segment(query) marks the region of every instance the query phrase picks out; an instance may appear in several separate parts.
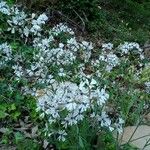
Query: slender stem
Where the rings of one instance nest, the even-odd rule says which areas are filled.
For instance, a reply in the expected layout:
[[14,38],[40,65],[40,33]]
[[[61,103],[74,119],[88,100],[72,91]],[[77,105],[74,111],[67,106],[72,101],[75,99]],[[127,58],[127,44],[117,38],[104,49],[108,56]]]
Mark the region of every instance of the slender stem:
[[148,143],[150,142],[150,138],[149,138],[142,149],[140,150],[144,150],[146,146],[147,147],[149,144]]
[[116,150],[119,150],[119,143],[118,141],[119,135],[117,131],[116,143]]
[[131,142],[141,139],[145,137],[150,136],[150,134],[148,135],[142,136],[138,138],[131,140],[129,141]]
[[136,127],[134,131],[128,141],[127,144],[129,144],[129,143],[137,130],[139,126],[141,121],[140,121]]
[[83,30],[82,28],[83,32],[85,29],[85,23],[82,17],[73,9],[73,10],[78,17],[79,17],[82,22],[83,26]]

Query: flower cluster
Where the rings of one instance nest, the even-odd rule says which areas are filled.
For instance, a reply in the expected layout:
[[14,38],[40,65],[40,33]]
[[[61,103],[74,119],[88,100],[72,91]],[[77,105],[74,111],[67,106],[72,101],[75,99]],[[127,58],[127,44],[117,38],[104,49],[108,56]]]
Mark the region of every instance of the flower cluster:
[[0,3],[0,12],[7,15],[10,15],[10,11],[9,7],[6,2],[2,1]]
[[27,15],[23,10],[19,10],[21,9],[15,5],[11,7],[10,7],[6,4],[7,3],[2,1],[0,4],[0,12],[4,14],[8,15],[8,19],[7,22],[9,25],[8,31],[11,31],[12,35],[13,34],[18,31],[22,38],[23,37],[25,36],[27,38],[29,35],[30,34],[35,36],[36,35],[40,36],[41,35],[40,33],[42,30],[42,25],[44,25],[48,19],[48,18],[44,13],[38,16],[35,14]]
[[146,90],[147,93],[150,93],[150,80],[149,82],[145,82]]
[[104,110],[101,114],[95,114],[94,111],[91,115],[91,118],[93,118],[100,122],[100,126],[102,127],[106,127],[111,131],[115,130],[114,129],[111,124],[112,124],[112,122],[110,118],[106,113]]
[[4,43],[0,45],[0,67],[5,66],[9,60],[10,61],[12,58],[12,52],[11,47],[6,43]]
[[118,46],[118,50],[119,48],[122,52],[122,54],[126,54],[135,49],[139,52],[142,52],[142,50],[139,45],[139,44],[134,42],[128,43],[130,42],[126,42],[123,44],[121,44]]
[[[37,19],[33,19],[32,22],[32,28],[31,26],[30,32],[34,34],[35,35],[39,35],[40,36],[39,32],[43,31],[42,30],[41,26],[46,23],[46,22],[48,19],[48,18],[45,14],[41,14]],[[32,14],[32,18],[34,18],[35,14]]]
[[[44,91],[43,90],[43,95],[38,97],[37,109],[37,111],[42,111],[41,117],[44,117],[46,114],[48,117],[49,124],[60,122],[65,130],[68,126],[72,126],[77,124],[80,121],[87,117],[87,112],[92,108],[94,112],[95,110],[93,109],[97,106],[100,110],[105,103],[106,103],[109,98],[109,94],[105,92],[105,88],[100,89],[97,87],[97,82],[93,79],[90,81],[86,80],[85,82],[82,82],[78,85],[74,83],[70,82],[57,83],[57,81],[52,84],[49,88]],[[110,118],[105,114],[105,117],[102,112],[102,117],[100,114],[98,120],[100,122],[102,127],[105,126],[105,127],[109,127],[111,130],[111,122]],[[107,126],[105,124],[104,126],[104,121],[107,122]],[[109,123],[108,122],[108,120],[110,120]],[[38,96],[38,92],[37,95]]]
[[99,57],[99,61],[102,61],[106,63],[106,69],[105,70],[109,72],[115,67],[119,65],[120,63],[120,61],[116,54],[114,54],[113,49],[113,44],[111,43],[104,43],[106,44],[102,44],[102,52],[100,56]]
[[123,126],[125,122],[122,118],[119,118],[117,122],[114,124],[116,129],[117,129],[118,133],[121,134],[123,130]]
[[[0,44],[0,66],[2,66],[8,62],[13,61],[10,65],[13,70],[13,77],[18,80],[26,80],[28,85],[21,87],[23,94],[30,94],[36,98],[37,98],[37,110],[40,114],[40,117],[48,118],[45,127],[45,133],[49,136],[56,134],[59,140],[65,141],[65,138],[68,133],[67,131],[68,127],[80,124],[83,120],[88,118],[96,120],[100,127],[108,128],[111,131],[115,129],[120,133],[124,122],[120,117],[115,120],[110,117],[105,109],[106,106],[110,97],[108,86],[105,85],[106,82],[101,82],[105,76],[104,74],[112,71],[125,61],[124,56],[127,61],[129,54],[135,51],[140,55],[138,57],[142,60],[144,57],[143,52],[138,43],[130,43],[126,42],[115,48],[112,43],[107,43],[103,44],[101,49],[97,58],[93,58],[92,55],[93,46],[91,42],[83,41],[79,41],[75,36],[74,31],[65,24],[61,23],[55,26],[51,29],[44,28],[44,26],[49,19],[45,13],[40,15],[32,14],[27,14],[16,6],[10,7],[4,2],[0,2],[0,12],[8,16],[7,25],[9,26],[8,30],[10,33],[20,35],[20,37],[24,43],[29,45],[32,50],[31,59],[27,61],[23,54],[18,52],[13,53],[10,46],[6,43]],[[148,90],[149,82],[144,83]],[[53,124],[57,128],[52,129]]]
[[143,50],[141,49],[139,44],[134,42],[129,42],[131,43],[127,42],[124,42],[124,44],[120,44],[118,47],[118,48],[121,52],[121,55],[128,54],[132,53],[132,56],[134,54],[138,54],[141,60],[145,59],[144,58]]
[[9,26],[8,31],[11,31],[12,35],[13,34],[17,31],[20,33],[24,32],[23,31],[24,25],[27,18],[27,16],[24,11],[20,11],[16,6],[13,6],[10,10],[12,11],[10,12],[11,14],[9,17],[8,21],[7,19],[7,23],[8,23],[10,27]]
[[[59,76],[64,76],[65,69],[61,66],[68,65],[73,65],[79,52],[79,50],[82,55],[83,60],[86,62],[88,61],[91,55],[91,50],[93,49],[92,44],[92,43],[84,41],[80,42],[77,41],[75,37],[73,37],[74,33],[72,29],[65,25],[61,23],[57,25],[53,28],[48,31],[47,30],[43,31],[42,27],[46,22],[48,18],[45,13],[42,14],[38,16],[35,14],[28,15],[23,11],[17,8],[17,6],[14,6],[10,8],[10,12],[11,14],[8,18],[7,22],[9,26],[8,31],[11,31],[12,34],[18,32],[23,39],[25,36],[25,44],[28,40],[29,35],[32,35],[30,41],[30,45],[31,43],[34,50],[35,48],[37,53],[32,54],[34,55],[30,66],[29,65],[25,65],[21,65],[25,63],[21,58],[19,62],[12,67],[17,78],[17,79],[22,78],[29,79],[27,78],[33,79],[38,83],[47,84],[51,83],[51,76],[52,76],[50,72],[49,66],[58,66],[58,70],[61,70],[57,72]],[[61,34],[65,34],[69,37],[65,41],[60,43],[57,41],[57,37],[61,36]],[[17,62],[19,60],[17,58],[17,61],[15,60],[13,61]],[[15,55],[14,58],[16,57]]]
[[104,51],[108,50],[112,50],[113,48],[113,44],[111,43],[104,43],[106,44],[102,44],[102,50]]
[[115,66],[119,65],[119,59],[115,54],[111,53],[107,54],[108,53],[104,54],[104,52],[101,56],[100,54],[99,60],[106,62],[107,66],[106,64],[106,71],[110,71],[114,68],[112,67],[117,67]]
[[74,35],[74,31],[70,28],[67,27],[69,26],[67,26],[62,23],[59,24],[52,28],[51,32],[50,30],[50,35],[51,33],[54,34],[56,36],[57,36],[61,33],[69,33],[70,35]]

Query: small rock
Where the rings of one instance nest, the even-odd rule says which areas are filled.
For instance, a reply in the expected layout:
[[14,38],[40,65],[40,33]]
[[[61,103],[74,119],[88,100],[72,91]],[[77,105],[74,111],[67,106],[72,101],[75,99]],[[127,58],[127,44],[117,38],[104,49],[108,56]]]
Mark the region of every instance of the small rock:
[[[131,138],[131,140],[130,140],[131,142],[130,143],[132,145],[136,146],[137,148],[142,149],[148,140],[150,140],[150,126],[147,126],[147,125],[142,125],[137,128],[136,132],[134,133],[135,129],[136,129],[136,126],[129,126],[124,128],[124,133],[123,133],[122,140],[121,140],[121,144],[124,144],[127,143],[129,139],[129,140],[133,133],[135,134],[133,135],[133,137]],[[144,150],[150,150],[150,145],[148,145],[147,147],[146,146]],[[119,139],[121,138],[121,135],[119,136]],[[150,141],[149,141],[149,144],[150,144]]]

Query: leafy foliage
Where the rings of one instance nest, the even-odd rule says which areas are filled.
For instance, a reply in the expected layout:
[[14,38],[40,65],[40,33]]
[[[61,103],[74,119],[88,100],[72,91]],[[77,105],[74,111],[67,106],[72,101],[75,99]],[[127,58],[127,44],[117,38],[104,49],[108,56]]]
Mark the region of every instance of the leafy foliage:
[[[60,1],[62,0],[52,0],[54,1],[47,0],[41,1],[35,0],[37,1],[33,1],[30,3],[31,4],[27,3],[28,7],[39,10],[40,9],[48,9],[53,12],[52,14],[57,17],[60,16],[60,18],[72,24],[77,25],[77,27],[81,29],[79,30],[84,30],[86,29],[92,35],[96,38],[100,36],[100,37],[105,38],[110,41],[111,40],[115,40],[116,42],[129,41],[134,41],[141,42],[143,43],[149,39],[150,21],[149,22],[150,14],[150,7],[149,9],[150,3],[146,0],[142,1],[128,0],[112,0],[108,1],[102,0],[75,0],[77,1],[72,0],[68,1],[69,0]],[[77,24],[72,23],[77,21]],[[45,6],[46,3],[46,8]],[[53,15],[52,18],[53,20]],[[72,21],[69,20],[71,19]]]
[[[119,45],[110,43],[105,43],[100,47],[94,48],[92,43],[76,38],[74,31],[65,24],[60,23],[52,28],[49,25],[49,17],[44,13],[40,15],[23,11],[21,7],[13,6],[13,1],[9,0],[9,5],[6,3],[1,3],[0,8],[0,81],[0,144],[11,145],[15,145],[19,150],[48,148],[59,149],[83,149],[87,150],[96,149],[110,150],[123,149],[132,150],[131,146],[127,144],[123,148],[114,137],[112,131],[116,131],[120,135],[124,126],[138,124],[143,116],[149,109],[150,89],[149,66],[149,59],[144,56],[143,50],[138,43],[132,42],[123,42]],[[93,0],[92,2],[87,0],[77,1],[50,1],[52,5],[51,10],[58,9],[77,20],[82,22],[82,24],[86,23],[87,30],[95,31],[105,26],[108,30],[112,31],[112,26],[108,23],[114,22],[115,29],[120,18],[126,19],[131,16],[127,12],[139,16],[140,14],[129,8],[129,3],[133,8],[134,2],[125,1],[128,5],[120,8],[121,3],[114,0],[108,2]],[[42,5],[49,2],[47,1],[32,1],[30,8],[43,9]],[[141,6],[136,2],[138,9],[141,9],[142,14],[147,13],[148,16],[147,6]],[[115,8],[116,13],[114,19],[109,17],[110,21],[106,19]],[[147,21],[141,17],[139,22],[146,24]],[[130,21],[130,25],[134,28],[135,22]],[[113,2],[118,4],[112,9]],[[104,10],[96,6],[102,6],[106,9]],[[126,13],[118,13],[126,10],[127,9]],[[34,5],[38,3],[40,8]],[[119,31],[116,35],[118,37],[119,33],[123,33]],[[139,28],[137,24],[135,31]],[[142,28],[147,30],[147,26]],[[88,13],[84,14],[88,9]],[[115,19],[119,16],[118,20]]]

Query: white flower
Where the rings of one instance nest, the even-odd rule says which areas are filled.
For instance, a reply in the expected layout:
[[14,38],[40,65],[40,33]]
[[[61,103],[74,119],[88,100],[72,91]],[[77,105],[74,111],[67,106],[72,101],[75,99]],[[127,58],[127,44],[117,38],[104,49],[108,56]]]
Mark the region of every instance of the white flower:
[[30,31],[26,25],[23,30],[23,34],[27,37],[29,36]]
[[59,24],[52,29],[50,33],[51,35],[51,33],[55,35],[56,36],[63,32],[65,33],[69,33],[70,35],[74,35],[74,33],[72,29],[71,28],[67,28],[69,27],[65,25],[61,23]]
[[108,54],[106,60],[108,63],[110,65],[114,67],[118,65],[119,63],[119,58],[114,54],[110,54],[112,53]]
[[0,46],[0,67],[2,67],[6,66],[8,61],[12,60],[12,51],[10,46],[6,43],[2,43]]
[[44,13],[40,15],[36,21],[38,22],[35,22],[39,25],[44,24],[46,24],[44,23],[48,20],[48,16],[47,18],[46,13],[45,15]]
[[63,43],[59,43],[59,48],[63,48],[64,46],[64,44]]
[[34,24],[30,30],[33,34],[34,32],[34,35],[37,35],[42,29],[40,28],[42,27],[36,24],[35,25]]
[[92,78],[91,80],[86,79],[85,81],[80,83],[80,89],[81,87],[83,91],[85,89],[82,87],[87,86],[91,89],[96,86],[94,85],[97,85],[97,81],[96,80]]
[[107,44],[102,44],[102,49],[103,51],[108,50],[112,50],[113,46],[113,44],[111,43],[105,43]]
[[[43,96],[38,98],[38,101],[37,106],[47,114],[50,115],[52,115],[53,118],[57,118],[59,117],[58,112],[60,112],[65,109],[69,111],[70,112],[74,112],[79,107],[81,112],[82,111],[86,109],[84,108],[82,107],[87,107],[86,106],[85,104],[88,102],[88,97],[85,97],[79,89],[79,87],[75,84],[70,82],[67,82],[63,83],[59,84],[61,85],[53,86],[53,92],[52,90],[47,93],[47,94]],[[84,106],[83,104],[81,109],[80,104],[83,103],[85,103]]]
[[100,116],[99,120],[101,124],[101,127],[108,127],[111,132],[113,129],[113,127],[111,125],[111,121],[109,117],[106,113],[107,112],[102,112],[101,117]]
[[130,42],[124,42],[124,44],[120,44],[118,47],[119,50],[121,50],[122,54],[126,54],[134,49],[135,49],[140,53],[143,51],[140,47],[138,43],[133,42],[129,43]]
[[97,102],[97,104],[101,106],[102,105],[106,103],[106,102],[109,98],[109,94],[107,93],[106,93],[105,89],[100,89],[102,90],[97,90],[98,97]]
[[68,39],[67,42],[67,47],[73,51],[76,52],[79,48],[79,44],[76,40],[74,36],[73,38]]
[[119,118],[119,124],[124,124],[126,122],[121,118]]
[[58,133],[59,137],[58,135],[58,140],[61,141],[65,142],[64,141],[66,140],[65,136],[66,138],[67,134],[65,131],[66,130],[59,130]]
[[93,47],[91,42],[83,41],[82,42],[81,46],[83,49],[92,50],[93,48]]
[[70,45],[77,45],[77,42],[75,37],[72,38],[68,39],[67,40],[67,44]]
[[106,64],[106,71],[110,72],[113,68],[114,67],[115,67],[120,64],[120,60],[119,59],[115,54],[111,53],[103,55],[100,55],[99,60],[102,61],[106,62],[107,66]]
[[84,94],[88,93],[88,89],[85,87],[86,83],[87,82],[82,82],[84,81],[80,82],[79,87],[79,88]]
[[0,3],[0,12],[7,15],[10,15],[10,9],[6,2],[2,1]]
[[11,67],[14,69],[14,72],[17,77],[17,78],[21,78],[23,75],[23,68],[22,67],[18,65],[15,65]]
[[40,34],[41,36],[40,31],[42,31],[42,25],[45,24],[48,19],[48,18],[44,13],[40,15],[37,19],[33,19],[32,21],[32,25],[33,25],[30,30],[34,35],[36,35],[40,36]]
[[92,85],[96,85],[97,83],[97,81],[96,80],[92,78],[91,83]]
[[116,129],[119,134],[121,134],[123,131],[123,124],[125,123],[123,119],[121,118],[119,118],[117,123],[114,124]]
[[17,14],[13,16],[12,15],[12,20],[8,20],[7,22],[8,22],[10,26],[15,26],[13,25],[17,26],[20,26],[24,24],[25,22],[25,20],[27,16],[22,10],[21,12],[20,12]]
[[59,71],[58,75],[62,77],[66,76],[66,73],[65,73],[63,68],[60,68]]
[[37,19],[32,20],[32,24],[35,25],[39,25],[39,26],[43,24],[45,24],[45,23],[48,19],[48,18],[45,14],[41,14]]
[[150,80],[149,82],[145,82],[146,92],[149,93],[150,93]]
[[13,7],[12,10],[12,14],[10,19],[6,21],[8,22],[6,23],[8,23],[10,27],[9,26],[8,31],[11,31],[12,34],[14,34],[16,30],[17,31],[21,33],[21,37],[23,33],[24,24],[25,26],[27,16],[24,11],[20,11],[15,7]]
[[100,55],[99,58],[99,60],[104,61],[105,61],[105,56],[104,55]]
[[[67,128],[68,126],[71,126],[74,125],[78,123],[78,119],[81,119],[79,118],[80,116],[79,116],[80,115],[78,111],[75,111],[75,112],[70,113],[64,118],[64,121],[61,123],[63,125],[63,127]],[[78,117],[79,116],[79,117]]]
[[142,61],[145,57],[143,54],[140,54],[140,58]]
[[75,110],[77,107],[77,103],[74,102],[66,104],[65,108],[66,107],[69,111]]
[[5,54],[8,58],[9,60],[11,58],[12,52],[11,47],[6,43],[8,42],[1,44],[0,47],[0,53]]

